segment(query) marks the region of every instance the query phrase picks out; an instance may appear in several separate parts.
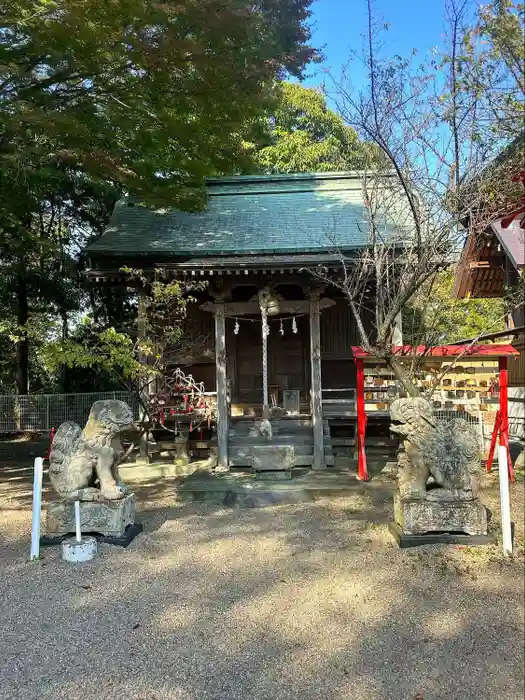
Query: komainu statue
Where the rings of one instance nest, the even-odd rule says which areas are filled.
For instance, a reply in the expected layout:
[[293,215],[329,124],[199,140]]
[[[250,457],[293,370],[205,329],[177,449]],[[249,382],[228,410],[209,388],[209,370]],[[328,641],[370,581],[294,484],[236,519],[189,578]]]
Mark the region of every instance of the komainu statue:
[[129,406],[120,400],[102,400],[94,403],[87,422],[83,430],[75,422],[67,421],[61,424],[54,437],[49,458],[49,474],[51,483],[54,489],[63,500],[97,501],[122,499],[128,492],[127,487],[119,483],[117,467],[121,449],[120,436],[123,431],[133,427],[133,415]]
[[402,398],[394,401],[390,408],[391,423],[390,430],[401,437],[403,444],[398,456],[398,482],[400,498],[405,499],[436,500],[443,501],[468,501],[476,498],[478,477],[481,465],[481,457],[476,430],[463,418],[455,418],[445,421],[436,420],[431,403],[423,398]]

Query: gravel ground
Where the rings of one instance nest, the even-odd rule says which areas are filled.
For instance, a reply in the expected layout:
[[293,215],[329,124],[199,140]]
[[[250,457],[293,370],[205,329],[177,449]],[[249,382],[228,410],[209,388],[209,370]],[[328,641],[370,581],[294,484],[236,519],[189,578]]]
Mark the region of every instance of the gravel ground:
[[[512,487],[513,515],[517,523],[517,553],[505,561],[497,548],[429,547],[400,551],[388,535],[392,484],[387,481],[363,485],[354,497],[319,501],[310,504],[251,510],[228,510],[204,503],[170,507],[170,488],[140,491],[139,496],[146,531],[125,550],[102,545],[97,560],[77,567],[60,561],[58,548],[44,550],[42,561],[28,563],[30,523],[27,482],[14,472],[0,484],[0,598],[3,604],[0,637],[0,700],[34,700],[288,700],[524,700],[524,631],[523,482]],[[494,477],[486,482],[483,500],[498,514]]]

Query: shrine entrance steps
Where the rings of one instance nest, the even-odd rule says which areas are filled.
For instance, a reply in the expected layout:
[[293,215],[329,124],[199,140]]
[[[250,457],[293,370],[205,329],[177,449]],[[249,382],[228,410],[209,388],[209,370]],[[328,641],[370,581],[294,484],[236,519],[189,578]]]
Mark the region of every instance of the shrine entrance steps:
[[236,471],[219,474],[207,474],[196,472],[178,483],[172,494],[177,502],[209,502],[228,507],[249,508],[312,502],[324,497],[343,497],[362,492],[371,487],[375,488],[376,484],[372,482],[366,484],[357,480],[354,474],[347,471],[342,472],[332,469],[313,471],[309,469],[293,469],[294,475],[291,480],[269,479],[261,479],[252,473]]
[[[313,462],[313,428],[311,416],[298,416],[295,417],[271,418],[271,425],[272,433],[271,437],[261,434],[259,427],[261,423],[260,419],[248,417],[239,417],[231,419],[228,437],[228,454],[230,468],[240,467],[245,468],[251,468],[253,451],[265,446],[286,447],[292,447],[294,454],[294,467],[310,467]],[[330,467],[334,465],[334,459],[328,422],[323,422],[324,434],[324,455],[326,466]],[[283,465],[275,464],[275,471],[281,469]]]

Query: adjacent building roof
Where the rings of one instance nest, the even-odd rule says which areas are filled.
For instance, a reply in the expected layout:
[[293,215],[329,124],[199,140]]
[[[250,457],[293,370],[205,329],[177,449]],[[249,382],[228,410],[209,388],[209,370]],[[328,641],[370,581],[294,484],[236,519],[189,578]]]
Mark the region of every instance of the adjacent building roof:
[[525,213],[519,217],[513,219],[509,225],[503,227],[501,218],[493,222],[491,227],[504,250],[511,264],[518,270],[525,267],[525,230],[524,226],[525,218]]
[[476,236],[471,235],[467,238],[455,276],[453,294],[454,298],[477,297],[499,297],[504,295],[505,275],[505,270],[519,271],[525,267],[525,230],[521,227],[522,219],[518,217],[506,226],[502,226],[502,219],[497,219],[490,224],[484,236]]
[[[368,222],[363,197],[363,174],[356,172],[226,177],[208,180],[208,205],[205,211],[190,214],[173,208],[148,208],[125,200],[118,203],[106,231],[86,249],[89,256],[100,259],[105,256],[147,256],[151,259],[214,256],[315,253],[339,250],[349,251],[364,247],[368,240]],[[384,222],[384,231],[394,230],[392,225]]]

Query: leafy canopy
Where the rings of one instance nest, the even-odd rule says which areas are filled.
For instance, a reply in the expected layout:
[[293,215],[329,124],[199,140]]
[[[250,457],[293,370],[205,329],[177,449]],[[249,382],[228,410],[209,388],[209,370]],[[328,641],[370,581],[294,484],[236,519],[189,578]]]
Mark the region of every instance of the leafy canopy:
[[[183,0],[163,2],[147,0],[7,0],[0,14],[0,272],[9,283],[0,294],[0,301],[6,317],[0,342],[10,347],[9,365],[23,370],[33,359],[37,341],[30,328],[46,328],[44,337],[56,331],[57,314],[66,340],[71,315],[85,309],[89,297],[101,296],[84,286],[74,266],[86,238],[104,228],[115,200],[125,191],[148,203],[163,201],[187,209],[203,206],[205,176],[236,172],[246,163],[245,139],[254,121],[266,111],[276,82],[288,74],[300,76],[304,65],[317,56],[309,44],[309,0]],[[21,371],[18,389],[27,392],[27,372]]]
[[42,167],[69,167],[82,170],[97,180],[115,182],[146,200],[165,195],[174,204],[195,204],[194,187],[208,175],[227,172],[244,156],[243,133],[250,118],[256,117],[267,103],[273,81],[288,72],[300,76],[304,64],[316,56],[309,46],[308,9],[311,0],[182,0],[162,3],[151,0],[119,0],[109,3],[99,0],[13,0],[3,12],[0,33],[0,122],[2,167],[14,167],[30,153],[37,157]]
[[433,280],[422,287],[411,299],[403,311],[403,329],[405,342],[415,345],[424,342],[430,346],[451,343],[462,339],[475,338],[484,333],[498,332],[505,329],[505,320],[506,304],[504,299],[482,298],[453,299],[454,274],[455,268],[439,271]]
[[364,168],[367,163],[367,159],[371,152],[370,147],[359,140],[355,131],[345,123],[341,116],[327,107],[326,100],[322,93],[316,89],[306,88],[296,83],[284,82],[280,84],[272,116],[269,120],[265,121],[259,149],[254,155],[255,166],[261,171],[267,173],[318,172],[338,171]]

